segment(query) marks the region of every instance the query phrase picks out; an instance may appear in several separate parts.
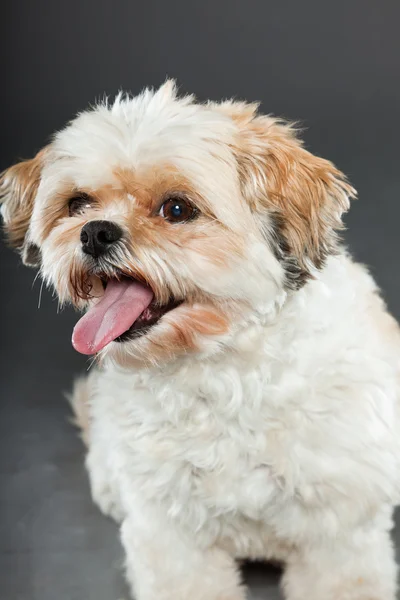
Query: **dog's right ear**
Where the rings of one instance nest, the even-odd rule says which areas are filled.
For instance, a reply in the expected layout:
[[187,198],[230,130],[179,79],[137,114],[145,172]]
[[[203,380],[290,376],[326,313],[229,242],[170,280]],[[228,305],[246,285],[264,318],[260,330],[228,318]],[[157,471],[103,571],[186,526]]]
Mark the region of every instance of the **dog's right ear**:
[[19,250],[24,264],[36,267],[40,265],[40,252],[38,247],[30,242],[27,235],[37,191],[40,181],[44,157],[48,148],[44,148],[32,159],[23,161],[12,166],[2,173],[0,177],[0,193],[1,213],[4,223],[4,227],[11,245]]

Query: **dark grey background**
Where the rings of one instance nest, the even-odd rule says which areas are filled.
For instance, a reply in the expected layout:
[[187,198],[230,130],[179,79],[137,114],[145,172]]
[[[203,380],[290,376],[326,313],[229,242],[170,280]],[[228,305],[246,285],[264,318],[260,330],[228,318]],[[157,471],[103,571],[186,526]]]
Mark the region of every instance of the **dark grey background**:
[[[136,93],[145,85],[159,85],[167,75],[176,77],[184,90],[196,93],[200,99],[234,96],[262,101],[263,110],[301,121],[307,128],[305,136],[309,149],[336,162],[350,177],[360,195],[347,220],[349,232],[345,235],[356,257],[370,265],[393,312],[400,318],[399,238],[398,233],[400,182],[399,168],[400,108],[400,4],[398,0],[257,0],[84,0],[54,1],[15,0],[3,8],[0,37],[2,63],[0,105],[1,130],[0,169],[35,153],[55,130],[97,98],[124,89]],[[1,314],[0,409],[0,596],[6,600],[113,600],[127,597],[122,578],[122,559],[114,524],[103,518],[91,504],[83,463],[83,449],[68,421],[69,411],[62,394],[69,389],[73,375],[87,368],[87,363],[71,349],[70,336],[76,317],[70,309],[57,316],[57,303],[43,290],[41,309],[37,310],[40,282],[33,284],[34,272],[20,266],[18,258],[2,245],[0,249]],[[278,599],[277,576],[265,567],[250,567],[247,572],[255,598]]]

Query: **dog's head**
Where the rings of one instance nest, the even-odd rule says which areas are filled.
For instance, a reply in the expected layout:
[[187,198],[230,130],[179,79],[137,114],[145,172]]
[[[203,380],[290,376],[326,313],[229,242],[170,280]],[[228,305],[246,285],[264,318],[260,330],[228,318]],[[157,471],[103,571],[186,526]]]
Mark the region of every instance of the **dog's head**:
[[103,104],[78,116],[34,158],[9,168],[1,178],[2,213],[11,244],[20,249],[24,263],[39,266],[44,280],[55,288],[61,302],[71,301],[78,309],[88,309],[74,330],[73,343],[78,352],[108,356],[123,366],[133,362],[159,363],[189,351],[211,353],[222,347],[235,331],[273,310],[286,296],[301,287],[335,250],[342,217],[354,192],[343,175],[330,163],[305,151],[292,126],[271,117],[257,115],[257,106],[234,102],[199,104],[191,97],[177,98],[173,82],[168,82],[156,92],[147,90],[135,99],[119,96],[113,104]]

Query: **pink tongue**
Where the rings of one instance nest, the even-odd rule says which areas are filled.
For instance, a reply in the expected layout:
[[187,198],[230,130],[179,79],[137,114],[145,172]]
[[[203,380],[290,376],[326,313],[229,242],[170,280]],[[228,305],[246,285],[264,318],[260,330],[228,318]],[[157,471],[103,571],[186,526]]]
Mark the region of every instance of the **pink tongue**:
[[150,288],[136,281],[125,279],[120,281],[110,281],[101,300],[80,319],[74,329],[72,339],[73,348],[83,354],[95,354],[130,328],[140,315],[149,305],[153,298],[153,293]]

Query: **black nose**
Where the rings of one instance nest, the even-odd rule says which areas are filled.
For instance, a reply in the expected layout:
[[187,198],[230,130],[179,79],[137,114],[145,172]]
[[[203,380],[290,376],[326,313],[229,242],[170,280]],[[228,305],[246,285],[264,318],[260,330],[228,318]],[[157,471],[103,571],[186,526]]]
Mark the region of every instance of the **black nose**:
[[83,252],[90,255],[95,258],[99,257],[108,251],[114,243],[118,241],[122,236],[122,231],[120,227],[113,222],[101,220],[87,222],[81,231],[80,238],[82,245]]

